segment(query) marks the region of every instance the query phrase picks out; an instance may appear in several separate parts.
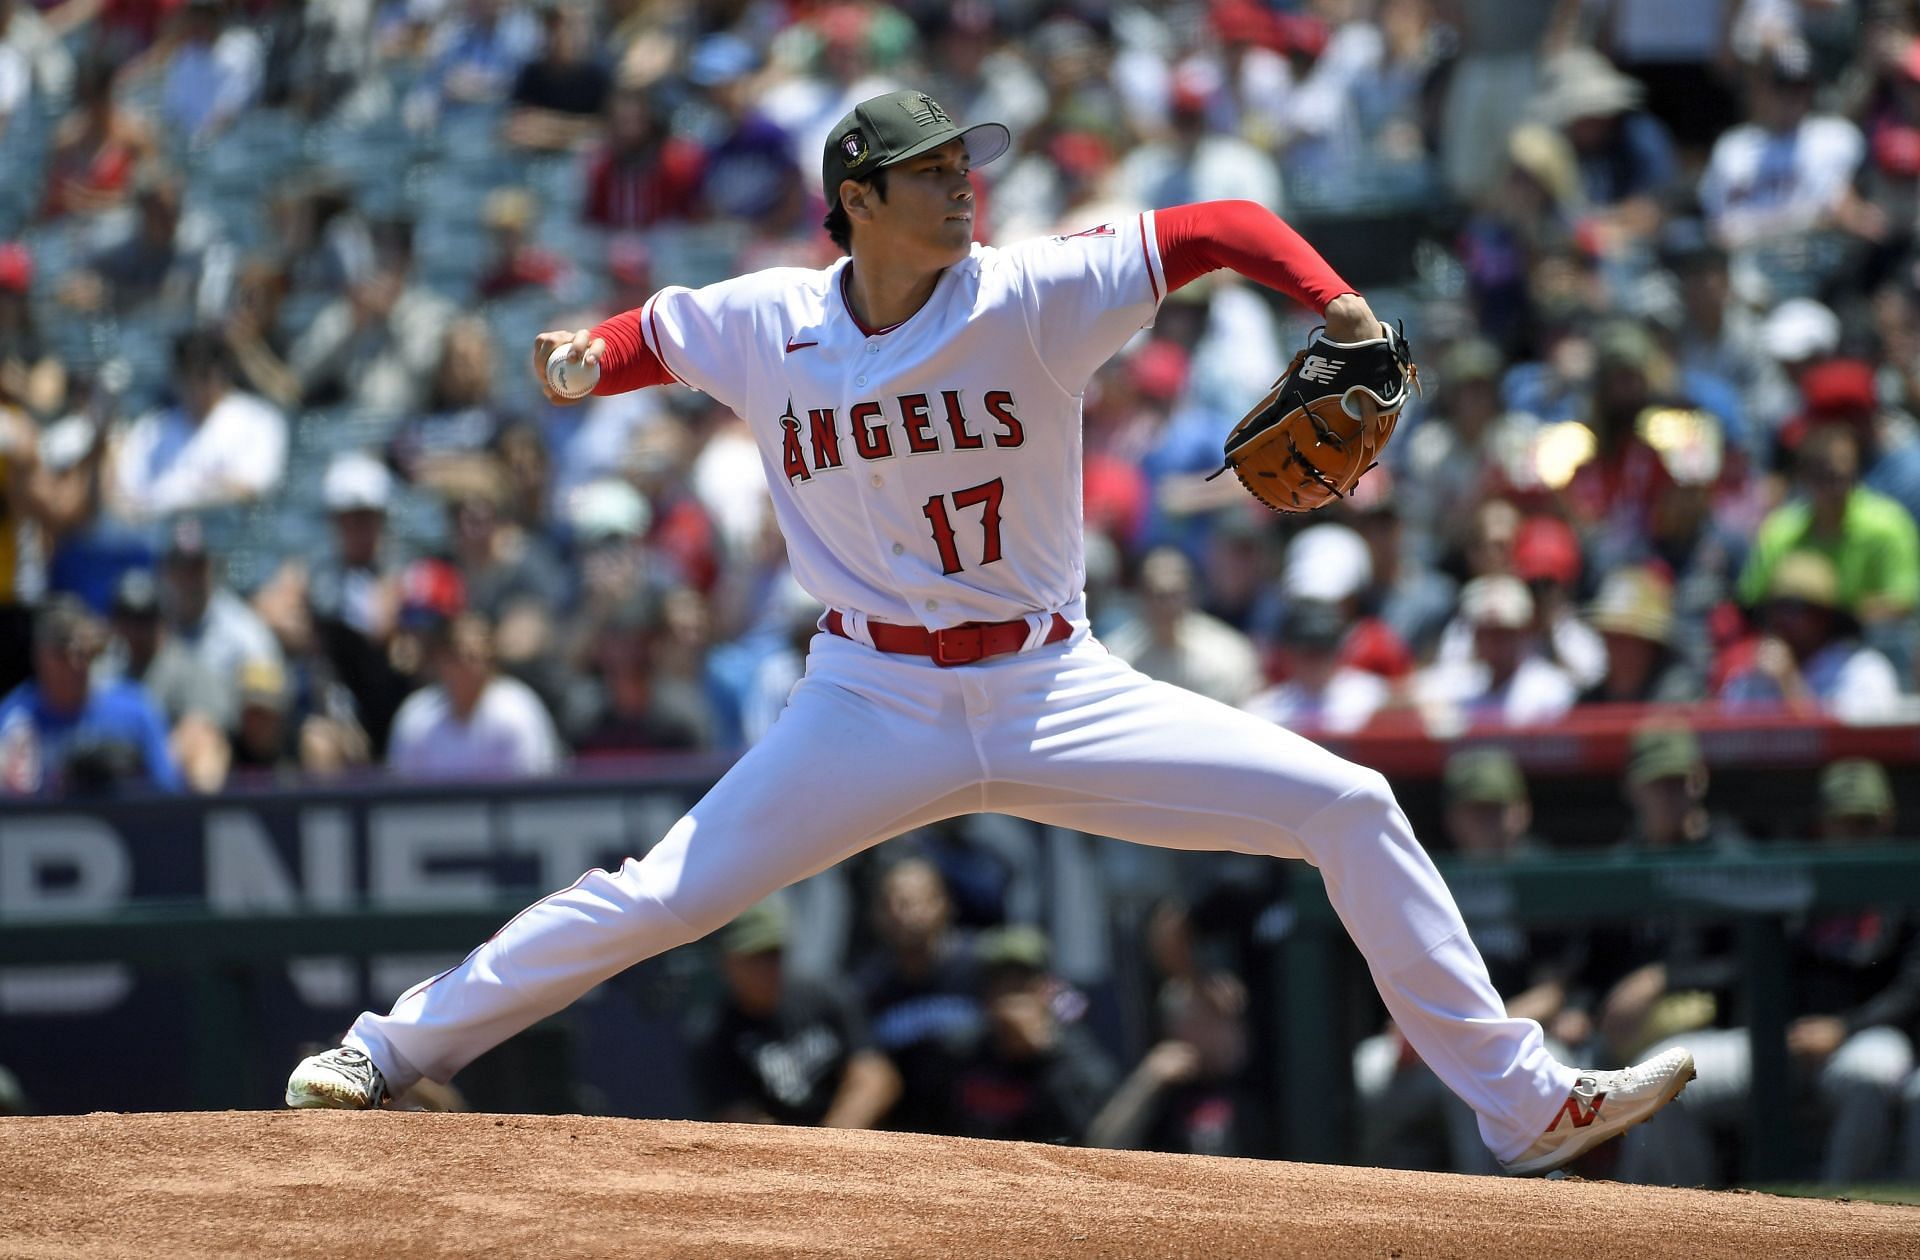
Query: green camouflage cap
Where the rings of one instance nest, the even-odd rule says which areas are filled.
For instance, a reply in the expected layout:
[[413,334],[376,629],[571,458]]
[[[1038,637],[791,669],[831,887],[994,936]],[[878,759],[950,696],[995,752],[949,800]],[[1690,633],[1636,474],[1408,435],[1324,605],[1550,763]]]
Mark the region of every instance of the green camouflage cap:
[[1626,776],[1630,785],[1639,786],[1664,778],[1687,776],[1704,767],[1704,760],[1697,737],[1692,730],[1680,725],[1658,725],[1641,729],[1633,737],[1628,758]]
[[1878,763],[1865,759],[1847,759],[1832,763],[1823,772],[1819,781],[1819,796],[1822,816],[1829,819],[1852,817],[1886,818],[1894,812],[1894,803],[1888,776]]
[[720,935],[720,945],[723,953],[730,956],[752,955],[782,948],[787,936],[787,917],[782,903],[776,899],[769,899],[750,907],[724,928]]
[[1496,747],[1460,751],[1447,760],[1443,778],[1445,800],[1450,804],[1513,804],[1526,799],[1526,786],[1518,763],[1510,752]]
[[1048,963],[1049,946],[1046,936],[1037,928],[1024,925],[1010,925],[983,932],[978,941],[976,955],[983,968],[1016,967],[1034,971],[1043,971]]
[[838,207],[840,185],[845,179],[866,180],[879,168],[898,163],[959,138],[964,140],[971,166],[981,167],[1003,155],[1012,144],[1009,129],[1001,123],[984,123],[961,129],[936,101],[922,91],[903,90],[864,100],[832,128],[825,143],[823,162],[823,188],[828,207]]

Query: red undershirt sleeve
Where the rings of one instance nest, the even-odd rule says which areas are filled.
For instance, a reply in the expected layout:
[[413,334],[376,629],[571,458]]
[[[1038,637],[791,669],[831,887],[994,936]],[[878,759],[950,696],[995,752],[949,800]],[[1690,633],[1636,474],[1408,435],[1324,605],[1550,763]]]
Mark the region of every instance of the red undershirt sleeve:
[[1226,267],[1290,296],[1320,314],[1335,297],[1355,292],[1299,234],[1269,209],[1247,200],[1222,200],[1156,210],[1153,215],[1156,238],[1169,293],[1212,271]]
[[601,376],[593,391],[596,396],[616,395],[651,386],[671,383],[676,379],[647,344],[642,333],[644,306],[612,317],[591,329],[591,337],[604,339],[606,346],[601,359]]

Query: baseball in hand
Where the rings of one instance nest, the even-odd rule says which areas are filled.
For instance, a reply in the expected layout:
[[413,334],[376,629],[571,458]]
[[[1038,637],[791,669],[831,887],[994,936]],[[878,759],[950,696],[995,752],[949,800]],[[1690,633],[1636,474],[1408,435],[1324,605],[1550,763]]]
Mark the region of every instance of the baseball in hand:
[[600,377],[599,362],[571,358],[572,344],[562,344],[554,349],[547,362],[546,375],[549,384],[556,394],[569,398],[583,398],[594,389]]

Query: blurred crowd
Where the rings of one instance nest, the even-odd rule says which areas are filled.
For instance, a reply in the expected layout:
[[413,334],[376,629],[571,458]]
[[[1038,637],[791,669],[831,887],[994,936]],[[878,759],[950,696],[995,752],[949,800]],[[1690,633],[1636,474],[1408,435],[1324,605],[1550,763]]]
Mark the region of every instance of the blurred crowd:
[[831,259],[815,172],[823,130],[853,101],[906,83],[927,87],[959,118],[1007,121],[1017,148],[977,177],[987,241],[1083,228],[1147,206],[1247,196],[1295,220],[1413,337],[1426,393],[1355,500],[1304,520],[1260,516],[1212,472],[1223,433],[1278,373],[1308,314],[1223,272],[1181,290],[1085,395],[1088,586],[1096,632],[1143,670],[1309,731],[1350,732],[1399,712],[1435,731],[1553,721],[1577,704],[1686,703],[1880,722],[1913,716],[1920,571],[1920,273],[1920,6],[1886,0],[1227,0],[1210,3],[673,3],[666,0],[0,0],[0,696],[0,778],[12,792],[102,792],[130,782],[187,790],[379,765],[416,776],[538,774],[587,756],[743,747],[776,715],[818,611],[791,581],[746,426],[692,391],[659,390],[556,409],[542,401],[525,359],[535,329],[587,325],[664,285]]
[[[536,330],[589,325],[666,285],[832,260],[817,177],[823,135],[854,102],[904,85],[927,89],[958,119],[1007,122],[1016,147],[976,176],[983,241],[1080,230],[1152,206],[1248,197],[1288,216],[1411,337],[1425,390],[1355,499],[1303,520],[1265,515],[1214,471],[1224,434],[1281,371],[1311,316],[1223,272],[1184,288],[1085,395],[1087,582],[1095,632],[1143,671],[1306,731],[1344,735],[1399,718],[1440,736],[1554,722],[1579,705],[1668,705],[1868,722],[1914,721],[1920,652],[1920,5],[1910,0],[907,0],[0,0],[0,792],[75,797],[139,788],[199,792],[362,771],[441,779],[539,775],[593,758],[743,748],[779,714],[820,611],[792,581],[746,425],[687,389],[546,405],[527,361]],[[872,936],[852,985],[782,978],[786,913],[765,906],[723,938],[728,992],[695,1074],[714,1114],[1222,1152],[1266,1151],[1272,1087],[1246,1014],[1250,949],[1224,950],[1174,901],[1151,916],[1153,1048],[1132,1067],[1113,1062],[1026,916],[963,906],[967,868],[909,855],[871,874]],[[1701,1179],[1747,1088],[1728,943],[1694,924],[1641,924],[1627,943],[1536,934],[1467,908],[1509,1000],[1594,1061],[1622,1062],[1668,1036],[1711,1027],[1691,1133],[1661,1145],[1694,1161],[1634,1175]],[[1829,1173],[1920,1164],[1910,1044],[1920,997],[1910,912],[1797,924],[1795,1054],[1833,1123]],[[1389,1030],[1355,1057],[1372,1159],[1480,1168],[1455,1107]],[[1644,732],[1627,773],[1634,848],[1741,844],[1737,828],[1709,808],[1697,740],[1676,725]],[[1527,786],[1509,758],[1472,752],[1448,767],[1446,843],[1468,856],[1514,854],[1532,843]],[[1892,832],[1894,804],[1881,768],[1833,766],[1806,827],[1835,844]]]

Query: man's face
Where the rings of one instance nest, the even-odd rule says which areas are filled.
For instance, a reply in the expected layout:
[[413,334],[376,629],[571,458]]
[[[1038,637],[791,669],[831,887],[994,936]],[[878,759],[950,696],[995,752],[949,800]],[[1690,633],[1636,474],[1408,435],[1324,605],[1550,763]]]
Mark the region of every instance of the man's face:
[[969,253],[974,233],[974,194],[968,174],[970,166],[964,143],[959,139],[887,168],[887,194],[883,201],[873,187],[860,186],[854,196],[871,218],[862,224],[857,234],[919,257],[928,265],[945,267],[959,261]]
[[930,866],[920,862],[909,862],[891,871],[880,889],[878,928],[880,935],[896,948],[923,947],[938,939],[946,929],[950,916],[950,906],[938,873]]
[[1447,805],[1445,813],[1446,829],[1456,849],[1464,855],[1475,857],[1498,857],[1506,854],[1524,831],[1527,819],[1526,806],[1515,803],[1492,801],[1457,801]]
[[1532,637],[1527,630],[1483,623],[1474,629],[1474,648],[1476,657],[1486,664],[1496,681],[1503,681],[1512,676],[1523,659]]
[[82,637],[75,637],[62,642],[43,643],[35,648],[35,679],[44,698],[55,709],[68,712],[77,710],[84,704],[88,688],[88,673],[93,654],[90,644]]
[[371,508],[357,508],[336,513],[333,518],[342,559],[349,565],[366,566],[371,564],[379,548],[385,520],[384,512]]
[[1887,837],[1892,833],[1892,816],[1872,813],[1849,813],[1824,816],[1818,823],[1818,834],[1823,841],[1842,846],[1867,843]]
[[138,668],[143,668],[153,657],[158,650],[160,622],[157,616],[126,614],[118,614],[113,617],[112,626],[115,635],[125,643],[131,662]]
[[211,594],[211,566],[205,555],[175,555],[168,559],[163,569],[163,576],[173,615],[180,620],[193,621],[205,610]]
[[783,985],[782,951],[778,949],[768,949],[749,954],[727,955],[724,960],[724,973],[734,1002],[741,1012],[751,1017],[762,1018],[772,1015],[779,1007]]
[[1649,847],[1664,848],[1686,842],[1686,822],[1704,794],[1704,776],[1675,774],[1662,776],[1631,787],[1629,791],[1630,801],[1645,842]]
[[1801,475],[1810,498],[1818,505],[1834,506],[1843,503],[1850,493],[1858,477],[1858,451],[1848,442],[1830,441],[1808,457],[1802,469]]

